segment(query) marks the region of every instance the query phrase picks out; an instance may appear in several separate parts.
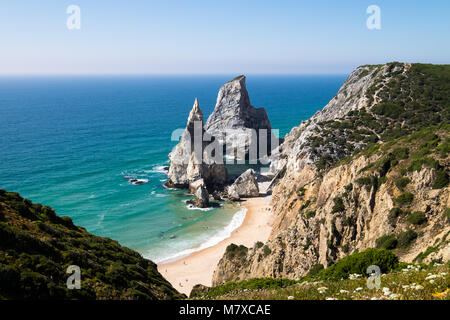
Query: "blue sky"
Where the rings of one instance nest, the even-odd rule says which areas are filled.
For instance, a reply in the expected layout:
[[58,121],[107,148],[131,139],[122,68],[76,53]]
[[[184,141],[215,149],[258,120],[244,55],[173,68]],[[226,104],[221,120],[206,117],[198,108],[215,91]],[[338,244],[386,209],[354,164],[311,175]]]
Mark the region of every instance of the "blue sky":
[[[450,63],[450,1],[362,0],[269,1],[261,0],[194,0],[174,1],[92,0],[48,1],[3,0],[0,4],[0,74],[241,74],[321,74],[348,73],[358,65],[397,61],[439,63]],[[71,3],[81,8],[81,29],[69,31],[66,26],[66,9]],[[381,8],[381,30],[366,29],[367,7],[373,4]]]

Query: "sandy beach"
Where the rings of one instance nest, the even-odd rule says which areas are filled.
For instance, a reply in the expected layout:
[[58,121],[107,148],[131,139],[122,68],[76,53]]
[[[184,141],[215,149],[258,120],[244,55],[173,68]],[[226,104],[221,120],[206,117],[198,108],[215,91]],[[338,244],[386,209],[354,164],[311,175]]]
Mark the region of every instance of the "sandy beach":
[[243,200],[240,205],[248,209],[243,224],[233,232],[229,238],[225,239],[216,245],[194,253],[178,260],[170,262],[158,264],[158,270],[178,291],[188,295],[195,284],[202,284],[211,287],[213,273],[227,246],[232,243],[249,247],[253,246],[255,242],[259,241],[266,242],[272,229],[273,217],[270,205],[269,206],[270,197],[261,197]]

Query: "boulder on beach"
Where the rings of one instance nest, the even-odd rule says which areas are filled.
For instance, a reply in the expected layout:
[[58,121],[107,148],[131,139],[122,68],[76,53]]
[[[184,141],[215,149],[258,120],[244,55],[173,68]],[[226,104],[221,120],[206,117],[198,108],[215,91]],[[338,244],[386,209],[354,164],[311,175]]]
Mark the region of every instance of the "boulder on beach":
[[241,199],[240,198],[239,193],[238,193],[235,185],[234,184],[227,187],[227,194],[229,199],[233,201],[237,201]]
[[231,194],[237,193],[240,198],[259,197],[259,188],[256,177],[256,173],[253,169],[249,169],[241,174],[228,189],[228,194],[233,193]]

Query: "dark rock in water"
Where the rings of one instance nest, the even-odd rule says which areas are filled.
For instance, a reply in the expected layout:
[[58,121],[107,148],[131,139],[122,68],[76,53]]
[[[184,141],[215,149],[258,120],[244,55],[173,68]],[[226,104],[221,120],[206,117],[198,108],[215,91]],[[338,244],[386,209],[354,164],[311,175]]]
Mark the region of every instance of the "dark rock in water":
[[175,235],[171,235],[170,238],[171,239],[175,239],[177,237]]
[[168,171],[169,170],[169,166],[167,166],[163,167],[164,172],[165,171]]
[[131,184],[136,185],[140,185],[145,184],[149,182],[148,179],[132,179],[128,180]]

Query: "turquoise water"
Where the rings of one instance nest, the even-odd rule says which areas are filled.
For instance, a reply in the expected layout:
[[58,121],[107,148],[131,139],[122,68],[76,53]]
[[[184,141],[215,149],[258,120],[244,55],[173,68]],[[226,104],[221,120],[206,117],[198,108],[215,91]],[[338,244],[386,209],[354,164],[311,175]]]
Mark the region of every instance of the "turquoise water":
[[[185,127],[188,114],[196,96],[206,118],[213,109],[219,87],[234,76],[160,76],[118,77],[20,77],[0,78],[0,188],[18,192],[31,200],[52,206],[59,214],[71,216],[75,223],[98,235],[110,237],[156,261],[167,259],[214,243],[225,237],[242,221],[244,214],[234,205],[225,202],[222,207],[209,210],[189,210],[184,202],[191,197],[183,191],[171,191],[162,187],[167,178],[161,167],[168,165],[168,154],[176,143],[169,140],[172,130]],[[320,109],[335,95],[347,76],[247,76],[247,84],[253,106],[266,108],[273,128],[279,129],[282,136]],[[142,185],[131,185],[126,177],[148,179],[149,183]]]

